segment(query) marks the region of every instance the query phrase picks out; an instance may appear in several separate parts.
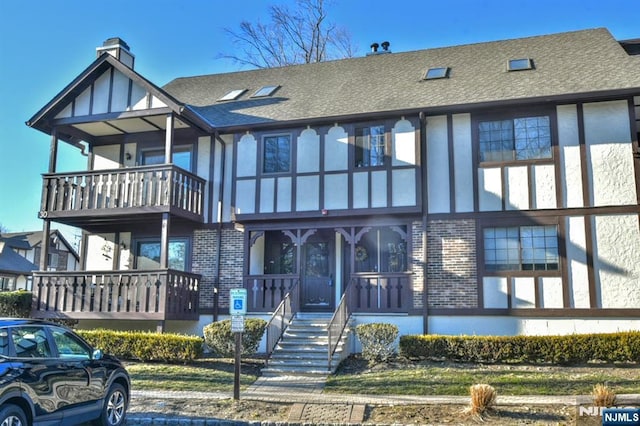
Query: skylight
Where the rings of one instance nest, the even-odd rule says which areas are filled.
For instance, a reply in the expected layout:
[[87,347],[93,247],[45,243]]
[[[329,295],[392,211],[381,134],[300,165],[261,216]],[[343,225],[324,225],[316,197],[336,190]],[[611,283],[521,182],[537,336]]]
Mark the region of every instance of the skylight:
[[264,86],[257,90],[251,97],[264,97],[272,95],[280,86],[276,85],[270,85],[268,86]]
[[509,60],[508,66],[508,70],[511,71],[526,70],[533,69],[533,63],[532,59],[528,58],[519,58],[517,59],[513,59]]
[[247,89],[237,89],[229,92],[225,95],[217,100],[220,101],[225,101],[234,100],[236,99],[245,92],[246,92]]
[[432,68],[429,68],[426,73],[424,77],[425,80],[448,78],[449,74],[449,67],[436,67]]

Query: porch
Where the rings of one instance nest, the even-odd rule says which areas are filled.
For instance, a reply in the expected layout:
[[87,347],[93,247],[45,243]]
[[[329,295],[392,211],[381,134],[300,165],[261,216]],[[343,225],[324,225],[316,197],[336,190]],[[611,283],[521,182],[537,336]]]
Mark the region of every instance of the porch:
[[196,222],[203,222],[205,180],[174,165],[158,165],[67,173],[52,173],[43,175],[42,195],[39,216],[44,219],[50,219],[74,226],[82,226],[92,221],[114,219],[125,216],[130,220],[136,216],[146,217],[154,213],[167,213]]
[[[348,303],[349,311],[353,313],[407,313],[412,309],[413,293],[411,282],[411,273],[403,272],[401,273],[360,273],[352,274],[346,288],[342,294]],[[247,304],[248,311],[252,313],[273,313],[290,291],[301,282],[301,278],[297,275],[273,275],[261,275],[245,276],[244,281],[248,299]],[[296,292],[291,294],[300,295],[300,291]],[[298,300],[298,306],[304,305]],[[341,300],[339,295],[336,300]],[[333,306],[332,311],[337,307]]]
[[33,301],[31,317],[36,318],[55,318],[115,320],[199,320],[199,295],[200,275],[169,269],[153,270],[103,271],[39,272],[33,272]]

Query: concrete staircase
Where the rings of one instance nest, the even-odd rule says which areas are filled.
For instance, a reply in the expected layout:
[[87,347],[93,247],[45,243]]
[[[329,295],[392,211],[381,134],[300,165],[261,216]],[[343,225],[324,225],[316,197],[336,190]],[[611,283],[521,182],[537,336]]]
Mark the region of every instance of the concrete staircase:
[[262,371],[263,376],[326,376],[335,371],[347,346],[349,332],[345,332],[332,360],[330,370],[328,366],[328,339],[327,326],[333,314],[315,313],[298,313],[286,330],[282,338],[278,343],[268,362],[267,366]]

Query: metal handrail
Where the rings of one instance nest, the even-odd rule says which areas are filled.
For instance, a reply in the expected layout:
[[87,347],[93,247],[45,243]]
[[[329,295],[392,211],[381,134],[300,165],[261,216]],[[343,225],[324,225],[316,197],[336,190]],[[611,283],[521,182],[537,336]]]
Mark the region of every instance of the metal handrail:
[[279,342],[291,321],[299,311],[299,280],[297,280],[289,290],[273,313],[266,326],[266,358],[265,365],[268,365],[268,361],[278,342]]
[[327,326],[328,336],[328,370],[331,371],[331,366],[332,360],[341,339],[347,326],[351,313],[349,306],[349,298],[348,296],[351,289],[352,282],[351,280],[342,296],[340,301],[332,317]]

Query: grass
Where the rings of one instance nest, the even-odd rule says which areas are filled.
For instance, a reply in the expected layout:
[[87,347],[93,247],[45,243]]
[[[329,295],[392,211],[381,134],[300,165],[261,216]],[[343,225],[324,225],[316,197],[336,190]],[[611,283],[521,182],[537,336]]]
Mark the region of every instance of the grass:
[[[132,381],[132,388],[139,390],[162,390],[211,392],[226,391],[232,391],[234,383],[234,364],[232,359],[208,359],[204,358],[193,362],[187,365],[158,363],[128,362],[126,366]],[[241,368],[240,385],[241,389],[245,388],[251,384],[257,379],[262,362],[250,361],[243,360]]]
[[[456,364],[412,363],[391,363],[381,367],[367,368],[366,363],[355,360],[342,366],[336,375],[329,376],[324,392],[341,394],[448,395],[468,396],[470,385],[478,383],[489,383],[502,395],[591,395],[596,384],[605,383],[618,394],[640,393],[640,365],[623,368],[604,367],[547,367],[512,365],[506,366],[491,366]],[[205,358],[186,365],[128,362],[127,368],[131,376],[133,389],[150,390],[185,390],[211,392],[223,391],[229,392],[233,391],[234,368],[233,359]],[[243,359],[241,373],[241,388],[245,388],[257,379],[263,363],[262,359]]]
[[370,394],[421,395],[452,395],[463,396],[468,395],[469,387],[476,383],[488,383],[498,389],[501,395],[590,395],[595,384],[605,382],[619,393],[640,393],[640,368],[636,366],[628,368],[541,367],[521,366],[470,366],[462,364],[452,365],[404,364],[393,368],[367,369],[356,367],[329,377],[324,392],[347,394],[354,393]]

